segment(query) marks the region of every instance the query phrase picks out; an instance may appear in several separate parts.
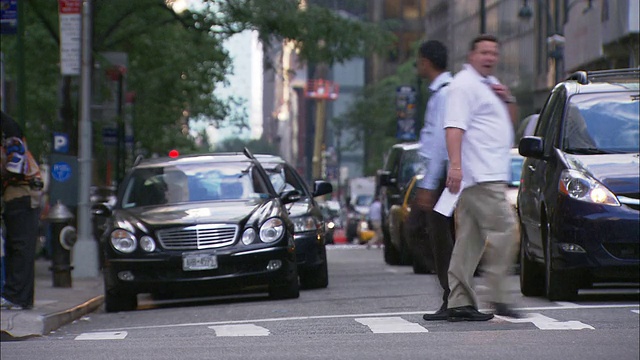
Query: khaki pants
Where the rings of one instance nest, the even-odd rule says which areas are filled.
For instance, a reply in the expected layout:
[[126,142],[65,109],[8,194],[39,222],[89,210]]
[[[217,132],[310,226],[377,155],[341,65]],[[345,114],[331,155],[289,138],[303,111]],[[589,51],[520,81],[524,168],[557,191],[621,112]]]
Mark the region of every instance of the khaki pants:
[[[473,275],[484,253],[486,262],[483,268],[490,289],[489,302],[510,304],[506,286],[506,282],[509,271],[515,260],[515,252],[517,248],[517,233],[514,215],[505,196],[506,184],[493,183],[481,183],[462,190],[456,209],[456,238],[448,272],[450,292],[448,303],[449,308],[471,305],[478,309],[478,300],[473,287]],[[487,243],[485,248],[485,238]]]

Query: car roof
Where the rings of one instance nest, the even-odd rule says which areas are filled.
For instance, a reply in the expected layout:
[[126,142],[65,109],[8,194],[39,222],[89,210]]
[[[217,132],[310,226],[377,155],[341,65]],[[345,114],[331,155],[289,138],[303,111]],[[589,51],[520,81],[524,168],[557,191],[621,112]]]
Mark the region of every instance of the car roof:
[[558,84],[558,86],[565,86],[570,93],[598,93],[618,91],[638,91],[640,88],[640,68],[630,68],[628,69],[600,70],[601,71],[579,71],[575,72],[564,81]]
[[181,156],[176,158],[166,157],[151,158],[142,160],[133,168],[142,168],[164,166],[181,165],[186,164],[207,162],[226,163],[224,162],[233,163],[237,163],[239,162],[250,163],[254,161],[247,157],[242,153],[210,153],[208,154],[197,154]]

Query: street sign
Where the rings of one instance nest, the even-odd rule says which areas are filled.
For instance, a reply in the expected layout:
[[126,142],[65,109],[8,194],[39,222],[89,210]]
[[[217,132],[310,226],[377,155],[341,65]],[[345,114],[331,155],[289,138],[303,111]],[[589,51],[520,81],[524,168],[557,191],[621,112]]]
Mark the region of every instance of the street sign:
[[396,95],[396,106],[397,128],[397,133],[396,137],[400,140],[405,141],[413,141],[417,139],[416,126],[416,105],[417,101],[416,96],[416,90],[410,86],[401,86],[397,88]]
[[59,6],[60,46],[60,59],[61,75],[67,75],[76,76],[80,75],[81,65],[81,37],[82,16],[81,12],[82,8],[82,0],[58,0]]
[[54,141],[53,139],[54,152],[67,154],[69,150],[69,139],[67,134],[63,133],[54,133]]
[[71,178],[72,174],[72,169],[70,164],[64,161],[60,161],[52,165],[51,175],[55,181],[61,182],[65,182]]
[[109,146],[109,145],[113,146],[117,145],[117,129],[115,128],[103,128],[102,131],[103,144],[107,146]]
[[17,6],[17,0],[0,0],[0,34],[16,34],[18,21],[17,18],[18,11]]

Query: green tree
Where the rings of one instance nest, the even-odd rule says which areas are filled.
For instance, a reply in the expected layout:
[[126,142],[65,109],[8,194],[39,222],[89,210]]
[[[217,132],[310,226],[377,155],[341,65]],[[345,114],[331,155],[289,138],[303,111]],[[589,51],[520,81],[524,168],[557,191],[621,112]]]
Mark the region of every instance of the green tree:
[[[346,19],[326,9],[311,5],[301,9],[299,0],[249,0],[203,1],[202,7],[195,12],[174,13],[165,0],[93,0],[93,51],[95,62],[103,68],[109,66],[100,56],[101,52],[126,52],[130,63],[126,75],[129,90],[136,93],[134,112],[134,132],[140,147],[149,153],[163,153],[170,148],[183,147],[193,151],[198,150],[184,125],[186,119],[209,119],[215,127],[234,121],[243,126],[243,116],[235,111],[234,99],[227,101],[211,96],[215,87],[225,83],[230,70],[230,59],[222,43],[231,36],[248,29],[257,31],[265,47],[276,46],[282,38],[296,41],[300,58],[304,61],[330,64],[384,49],[391,39],[391,35],[373,24]],[[25,0],[25,64],[19,64],[27,69],[26,90],[26,130],[35,153],[44,154],[48,152],[51,131],[58,129],[77,135],[77,81],[67,78],[62,81],[59,72],[59,34],[57,2],[46,0]],[[14,79],[18,66],[15,57],[15,36],[2,35],[2,50],[7,57],[7,74]],[[99,97],[101,89],[94,89]]]
[[258,139],[246,140],[239,138],[228,138],[223,140],[215,145],[215,152],[242,152],[245,147],[249,149],[252,153],[257,154],[264,154],[279,155],[279,149],[274,145],[269,143],[262,139]]

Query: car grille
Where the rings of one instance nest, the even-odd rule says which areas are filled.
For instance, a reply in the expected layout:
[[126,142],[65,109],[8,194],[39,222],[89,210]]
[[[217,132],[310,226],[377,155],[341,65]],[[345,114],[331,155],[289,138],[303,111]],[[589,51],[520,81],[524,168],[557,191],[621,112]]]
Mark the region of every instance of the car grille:
[[173,250],[192,250],[214,248],[222,247],[232,244],[235,240],[238,228],[236,225],[226,224],[207,224],[205,225],[197,225],[181,228],[176,228],[164,229],[157,232],[159,241],[163,248]]

